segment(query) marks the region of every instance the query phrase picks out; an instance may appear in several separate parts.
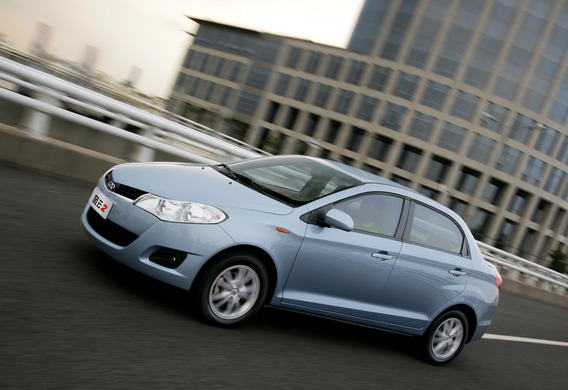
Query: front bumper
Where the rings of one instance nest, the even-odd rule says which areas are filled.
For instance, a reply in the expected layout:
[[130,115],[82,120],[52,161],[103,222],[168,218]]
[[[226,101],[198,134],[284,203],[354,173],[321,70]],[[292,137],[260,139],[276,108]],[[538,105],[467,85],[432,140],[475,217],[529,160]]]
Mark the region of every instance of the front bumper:
[[[86,205],[81,218],[82,227],[90,240],[105,253],[124,264],[151,277],[180,288],[189,289],[200,268],[216,253],[225,248],[231,246],[234,242],[219,225],[191,224],[164,222],[147,212],[135,206],[132,201],[107,190],[102,184],[97,187],[115,203],[106,220],[93,212],[90,205]],[[149,258],[158,252],[176,251],[184,255],[181,263],[167,266],[156,263],[154,255],[153,261]]]

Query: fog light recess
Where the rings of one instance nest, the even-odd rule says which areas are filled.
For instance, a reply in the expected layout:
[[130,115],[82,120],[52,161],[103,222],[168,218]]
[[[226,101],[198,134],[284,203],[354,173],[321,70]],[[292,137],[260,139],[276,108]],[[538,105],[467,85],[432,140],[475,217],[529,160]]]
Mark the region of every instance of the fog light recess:
[[154,252],[150,255],[149,260],[157,264],[170,268],[175,268],[179,266],[183,262],[187,256],[187,253],[171,249],[165,248],[160,248]]

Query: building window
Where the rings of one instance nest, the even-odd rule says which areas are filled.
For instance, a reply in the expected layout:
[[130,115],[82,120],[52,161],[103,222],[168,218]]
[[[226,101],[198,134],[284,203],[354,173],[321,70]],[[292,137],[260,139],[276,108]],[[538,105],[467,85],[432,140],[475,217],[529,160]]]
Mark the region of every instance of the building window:
[[517,224],[514,222],[509,220],[505,220],[502,225],[500,231],[499,235],[497,239],[497,243],[495,245],[498,249],[507,250],[514,236],[516,230]]
[[438,142],[438,146],[449,150],[455,153],[459,153],[466,133],[466,130],[463,128],[450,123],[446,123]]
[[527,144],[530,135],[532,131],[532,129],[536,128],[537,123],[533,120],[518,113],[509,133],[509,138],[520,142],[524,144]]
[[239,78],[239,75],[242,65],[241,63],[233,62],[231,71],[229,77],[228,76],[229,81],[234,82],[238,82]]
[[291,76],[284,74],[280,74],[280,76],[275,92],[278,95],[282,96],[286,96],[287,91],[289,87]]
[[341,90],[335,109],[336,112],[347,115],[351,106],[353,100],[354,94],[353,92],[344,90]]
[[467,168],[463,168],[456,189],[461,192],[467,195],[472,195],[475,191],[479,181],[480,173],[473,170]]
[[433,181],[437,183],[444,183],[446,179],[447,175],[450,170],[452,163],[450,160],[445,159],[438,156],[434,156],[430,161],[430,163],[425,173],[426,178]]
[[296,69],[301,53],[301,49],[296,47],[291,47],[290,49],[290,53],[287,60],[286,65],[286,67],[294,69]]
[[335,56],[331,56],[326,72],[325,77],[332,79],[337,79],[344,61],[344,59],[340,57]]
[[378,161],[386,161],[387,159],[393,143],[392,139],[380,135],[376,135],[373,139],[371,147],[369,150],[368,155],[369,157]]
[[305,134],[310,137],[314,135],[315,132],[320,119],[320,116],[310,113],[308,116],[305,126],[304,130],[304,134]]
[[358,152],[361,145],[367,133],[366,131],[360,128],[354,127],[352,127],[351,134],[350,138],[347,145],[347,149],[348,149],[354,152]]
[[550,110],[548,114],[549,118],[561,124],[562,124],[566,121],[568,114],[568,69],[566,69],[560,86],[558,89],[557,93],[552,102]]
[[419,26],[416,35],[412,38],[411,48],[406,59],[406,64],[420,68],[424,68],[429,56],[432,51],[432,47],[438,37],[439,31],[443,24],[443,21],[451,5],[447,0],[442,1],[438,0],[429,3],[424,12],[424,15]]
[[213,74],[216,77],[221,77],[223,68],[224,67],[227,60],[223,58],[219,58],[214,71]]
[[518,150],[505,145],[504,145],[495,166],[498,170],[502,171],[510,175],[515,176],[514,174],[518,167],[523,154]]
[[495,179],[491,179],[487,184],[482,195],[481,199],[484,201],[493,205],[498,205],[502,198],[508,184]]
[[342,123],[337,121],[331,120],[330,120],[325,138],[325,142],[329,143],[334,144],[336,140],[339,133],[339,131],[342,125]]
[[503,45],[509,30],[512,27],[515,15],[517,11],[516,6],[502,3],[495,3],[486,23],[483,28],[482,33],[474,50],[470,65],[466,72],[464,81],[473,86],[483,89],[486,85],[490,76],[494,70],[495,64],[502,50]]
[[550,128],[543,128],[540,132],[535,148],[539,151],[545,154],[550,155],[554,147],[556,146],[559,134],[558,132]]
[[250,68],[249,73],[245,81],[245,85],[254,88],[261,90],[264,90],[270,76],[271,72],[268,70],[254,66]]
[[508,117],[510,111],[504,107],[498,105],[490,102],[488,102],[484,112],[480,116],[480,126],[489,129],[498,133],[501,133],[502,128]]
[[472,233],[477,240],[480,240],[487,236],[489,228],[492,224],[492,220],[495,215],[483,209],[476,209],[469,223],[470,228]]
[[299,110],[297,108],[291,107],[290,107],[287,118],[286,119],[284,127],[289,129],[291,130],[293,129],[299,114]]
[[554,214],[554,217],[550,226],[550,230],[558,231],[559,228],[566,215],[566,210],[558,208]]
[[201,52],[193,52],[193,55],[185,59],[189,61],[188,64],[187,68],[198,71],[201,67],[202,64],[205,57],[205,54]]
[[389,103],[382,117],[381,121],[381,125],[394,130],[399,130],[405,118],[407,112],[407,108],[391,103]]
[[196,55],[196,52],[192,50],[190,50],[188,51],[183,63],[183,68],[190,68],[190,65],[192,62],[193,57]]
[[369,164],[365,164],[363,168],[364,170],[373,174],[381,176],[382,170],[379,168]]
[[373,73],[371,78],[369,82],[368,88],[383,92],[388,82],[390,76],[392,72],[392,69],[383,66],[375,65]]
[[409,146],[405,146],[400,156],[397,166],[398,167],[411,173],[415,173],[417,167],[418,167],[421,157],[422,151],[418,149]]
[[353,61],[349,70],[346,81],[348,83],[356,85],[359,85],[367,65],[366,63],[359,61]]
[[531,253],[531,249],[533,252],[535,251],[534,246],[534,240],[537,234],[533,229],[527,229],[527,230],[522,240],[521,239],[521,244],[519,249],[518,254],[521,257],[528,258]]
[[403,0],[400,4],[397,14],[395,16],[393,25],[385,40],[381,53],[381,57],[390,60],[396,60],[397,57],[408,30],[411,25],[413,15],[415,14],[414,9],[417,6],[418,2],[414,0]]
[[393,174],[390,179],[392,181],[398,184],[408,187],[410,187],[411,183],[411,180],[401,176]]
[[322,57],[322,53],[312,51],[308,60],[305,70],[305,72],[313,74],[316,74]]
[[458,94],[454,101],[454,103],[450,113],[456,116],[469,121],[471,120],[477,109],[479,98],[470,94],[458,90]]
[[561,147],[558,153],[557,160],[565,164],[568,164],[568,137],[565,137]]
[[319,89],[315,98],[313,104],[318,107],[325,108],[329,99],[332,89],[332,87],[324,84],[320,84]]
[[450,88],[445,85],[431,81],[430,81],[425,89],[422,97],[421,104],[431,107],[438,110],[442,110],[442,108],[446,100]]
[[393,93],[396,96],[398,96],[408,100],[412,101],[415,92],[419,81],[419,77],[417,76],[405,73],[400,73],[396,84]]
[[274,123],[275,118],[278,113],[281,106],[280,104],[275,102],[271,102],[265,120],[270,123]]
[[378,105],[379,101],[378,99],[363,95],[357,111],[355,115],[357,119],[361,119],[367,121],[372,121],[376,108]]
[[418,192],[427,197],[433,200],[437,200],[439,198],[440,192],[429,187],[421,185],[418,190]]
[[558,195],[561,188],[565,180],[566,173],[560,169],[554,167],[549,174],[548,179],[544,188],[546,191],[554,195]]
[[307,80],[301,79],[300,78],[299,82],[294,98],[296,100],[302,102],[304,102],[307,95],[309,91],[310,85],[311,87],[311,82]]
[[233,89],[229,87],[225,86],[223,91],[219,102],[219,105],[225,107],[227,106],[231,98],[233,91]]
[[437,121],[437,119],[431,116],[417,112],[416,112],[409,129],[408,134],[412,136],[425,141],[429,141],[432,134]]
[[518,190],[512,200],[509,206],[508,211],[509,211],[514,214],[519,216],[523,213],[528,200],[530,196],[529,194],[521,190]]
[[462,218],[465,217],[468,207],[468,203],[460,199],[453,197],[450,200],[448,207],[453,211],[462,217]]
[[486,164],[490,157],[496,142],[488,137],[482,136],[476,133],[469,150],[468,157],[479,162]]
[[531,218],[531,222],[532,221],[540,224],[543,220],[547,212],[547,211],[550,207],[550,203],[546,201],[541,199],[536,209],[535,209]]
[[246,92],[242,92],[235,108],[235,112],[236,111],[249,116],[254,116],[255,113],[260,102],[260,97]]
[[542,161],[533,157],[530,157],[525,167],[524,171],[522,175],[522,180],[530,184],[537,186],[540,184],[546,164]]

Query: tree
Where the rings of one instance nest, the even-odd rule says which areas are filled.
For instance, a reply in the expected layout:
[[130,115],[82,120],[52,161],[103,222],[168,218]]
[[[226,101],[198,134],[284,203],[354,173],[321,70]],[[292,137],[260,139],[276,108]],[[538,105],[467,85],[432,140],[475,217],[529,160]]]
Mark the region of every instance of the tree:
[[566,261],[567,255],[559,249],[555,249],[557,250],[551,251],[548,256],[552,259],[550,265],[549,263],[549,268],[560,273],[565,273],[566,269]]

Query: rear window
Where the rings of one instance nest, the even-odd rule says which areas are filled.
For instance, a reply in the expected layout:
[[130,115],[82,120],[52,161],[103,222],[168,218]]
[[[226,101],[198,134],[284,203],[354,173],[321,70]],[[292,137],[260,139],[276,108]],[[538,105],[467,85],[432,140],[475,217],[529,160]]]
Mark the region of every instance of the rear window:
[[416,203],[414,213],[414,217],[412,223],[409,241],[413,243],[422,245],[458,254],[460,254],[463,246],[464,238],[462,231],[455,222],[448,217],[434,210]]

